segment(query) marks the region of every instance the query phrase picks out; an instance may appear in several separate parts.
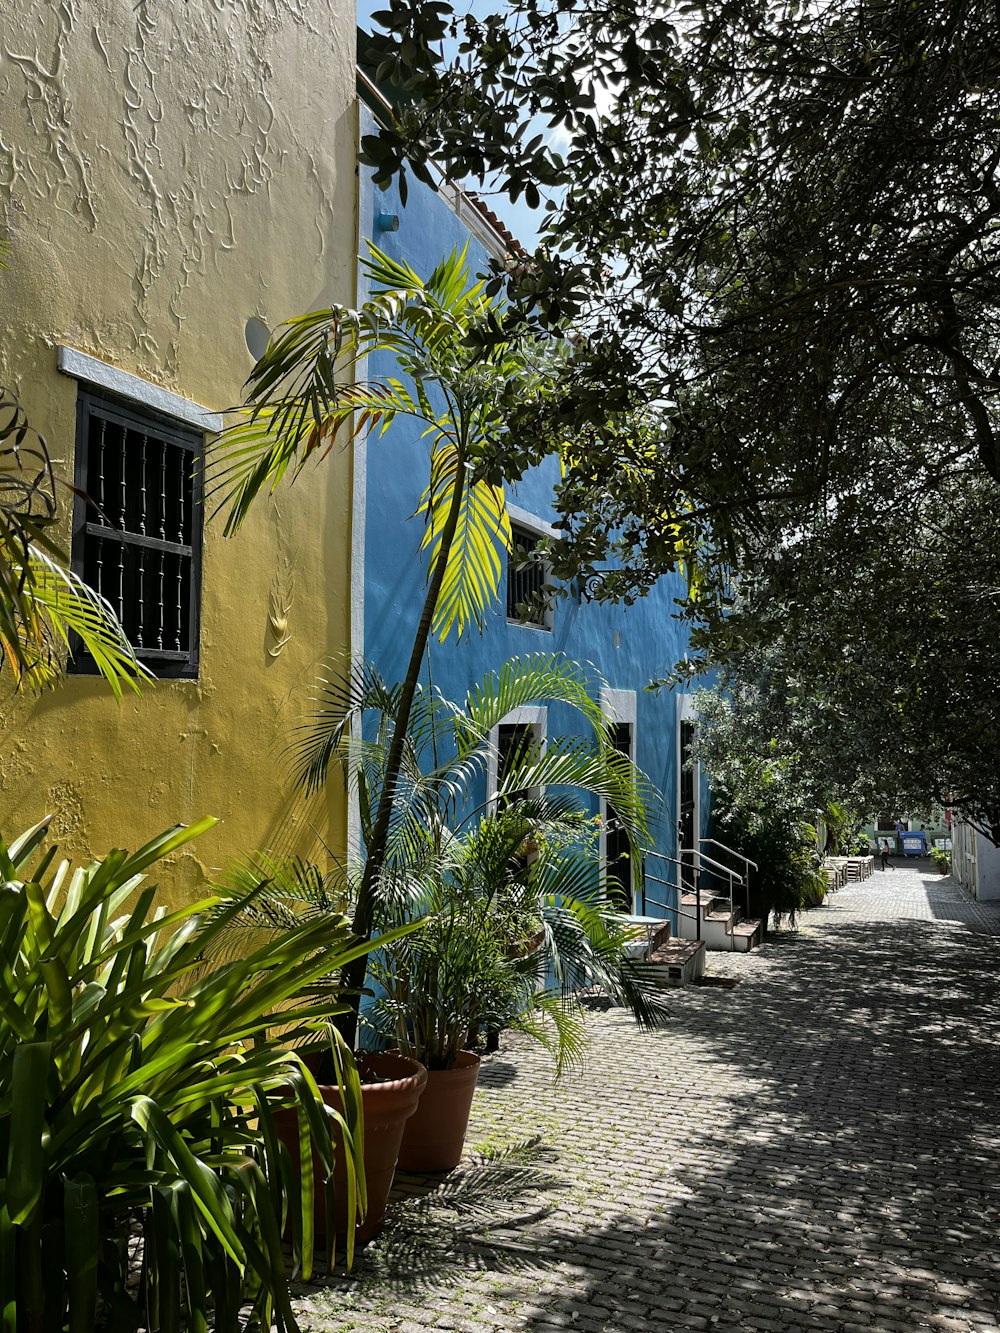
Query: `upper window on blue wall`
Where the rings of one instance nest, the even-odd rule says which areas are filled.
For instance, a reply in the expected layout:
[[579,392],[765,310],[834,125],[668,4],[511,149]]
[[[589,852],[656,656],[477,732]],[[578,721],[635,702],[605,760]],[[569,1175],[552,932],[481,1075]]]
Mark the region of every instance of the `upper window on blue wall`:
[[548,631],[552,629],[552,601],[548,565],[539,549],[542,535],[519,523],[511,522],[512,550],[508,553],[506,610],[508,621]]

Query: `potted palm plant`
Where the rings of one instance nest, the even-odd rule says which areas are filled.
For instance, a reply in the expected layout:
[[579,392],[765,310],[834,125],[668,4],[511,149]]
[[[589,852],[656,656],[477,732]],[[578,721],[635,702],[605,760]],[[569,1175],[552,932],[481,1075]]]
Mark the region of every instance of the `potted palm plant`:
[[[406,1119],[414,1113],[428,1076],[424,1066],[408,1054],[397,1051],[358,1050],[354,1056],[356,1099],[345,1102],[338,1042],[317,1041],[314,1033],[300,1037],[298,1055],[316,1080],[319,1097],[334,1112],[336,1148],[354,1145],[364,1169],[354,1177],[345,1152],[337,1152],[331,1173],[328,1163],[314,1150],[310,1151],[312,1170],[301,1173],[302,1158],[308,1147],[301,1135],[299,1121],[291,1110],[276,1112],[276,1132],[304,1180],[315,1181],[309,1189],[316,1232],[331,1244],[337,1239],[370,1240],[382,1226]],[[276,941],[308,924],[321,933],[325,921],[335,922],[349,909],[350,891],[340,866],[325,871],[297,857],[254,853],[230,869],[220,886],[226,900],[240,904],[225,941],[226,951],[252,952],[262,939]],[[387,948],[420,925],[418,917],[381,931],[380,944]],[[287,1037],[294,1044],[294,1032]]]
[[[601,898],[595,874],[589,874],[585,896],[573,884],[573,870],[597,869],[581,837],[582,818],[561,803],[553,808],[544,801],[519,801],[496,815],[488,815],[470,830],[437,839],[429,828],[420,892],[396,900],[399,925],[421,915],[428,924],[406,940],[377,953],[371,969],[378,999],[369,1014],[374,1026],[428,1068],[428,1081],[415,1113],[405,1125],[398,1164],[402,1169],[421,1172],[448,1171],[461,1159],[480,1063],[477,1049],[488,1032],[515,1028],[528,1033],[553,1051],[558,1072],[573,1064],[583,1049],[582,1013],[571,988],[588,976],[588,949],[598,924],[606,932],[615,928],[594,910]],[[553,974],[555,934],[559,934],[560,981]],[[571,915],[574,909],[590,914],[589,928]]]
[[[662,992],[642,962],[629,956],[630,926],[608,901],[594,837],[588,836],[585,797],[605,796],[637,847],[646,839],[646,784],[630,760],[614,750],[592,686],[579,667],[555,654],[513,659],[472,688],[461,705],[419,688],[404,743],[392,833],[378,884],[378,932],[423,922],[421,929],[372,955],[376,997],[368,1022],[428,1069],[428,1090],[404,1130],[400,1161],[407,1169],[440,1170],[455,1165],[460,1154],[478,1067],[469,1039],[491,1028],[520,1027],[552,1045],[560,1071],[582,1051],[582,1014],[574,996],[580,987],[596,983],[649,1025],[662,1018]],[[304,725],[293,750],[300,782],[317,787],[335,764],[357,792],[365,841],[385,777],[397,693],[368,663],[339,663],[324,678],[316,714]],[[495,792],[482,792],[482,775],[497,768],[496,729],[506,715],[530,703],[556,701],[575,712],[591,736],[548,737],[509,756]],[[454,1133],[445,1144],[436,1133],[450,1115],[455,1096]],[[451,1090],[439,1103],[437,1087]]]

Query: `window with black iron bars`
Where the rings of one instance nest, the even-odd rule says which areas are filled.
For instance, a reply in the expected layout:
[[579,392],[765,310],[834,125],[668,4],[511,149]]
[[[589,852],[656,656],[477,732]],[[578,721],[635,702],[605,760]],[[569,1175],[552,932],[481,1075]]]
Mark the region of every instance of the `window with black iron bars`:
[[[159,676],[196,677],[198,668],[202,511],[199,479],[204,443],[203,435],[168,418],[101,391],[80,391],[78,402],[76,469],[77,497],[74,510],[73,567],[114,609],[138,658]],[[85,653],[77,651],[70,669],[87,675],[97,669]]]
[[547,565],[537,553],[542,538],[530,530],[517,524],[511,524],[512,549],[508,556],[506,612],[508,620],[546,630],[551,629],[551,603],[546,591]]

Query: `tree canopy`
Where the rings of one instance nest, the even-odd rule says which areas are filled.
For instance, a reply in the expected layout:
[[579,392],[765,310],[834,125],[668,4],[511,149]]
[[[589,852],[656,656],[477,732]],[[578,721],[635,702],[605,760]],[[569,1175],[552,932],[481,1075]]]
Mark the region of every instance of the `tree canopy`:
[[819,787],[831,774],[860,801],[946,799],[1000,837],[996,765],[1000,736],[990,703],[998,670],[996,485],[1000,478],[1000,62],[995,5],[979,0],[686,0],[682,3],[513,0],[463,16],[448,0],[389,0],[367,49],[379,81],[394,88],[395,116],[363,145],[379,182],[440,163],[450,175],[547,206],[538,251],[495,275],[511,296],[505,320],[574,326],[576,349],[557,396],[522,413],[506,438],[537,457],[555,448],[569,420],[588,442],[566,462],[557,498],[562,536],[552,553],[554,572],[594,598],[634,598],[671,567],[694,571],[696,638],[705,660],[725,664],[736,701],[752,698],[759,743],[779,738]]
[[918,493],[932,480],[969,470],[1000,479],[997,425],[1000,114],[1000,64],[993,5],[977,0],[834,0],[815,5],[759,0],[604,5],[593,0],[512,0],[491,12],[460,16],[446,1],[390,0],[368,50],[381,82],[394,85],[399,112],[363,148],[380,181],[436,158],[453,175],[550,205],[536,256],[513,270],[511,317],[575,322],[579,355],[549,419],[525,421],[540,449],[557,437],[562,420],[585,417],[596,401],[655,409],[652,437],[596,451],[567,472],[561,495],[566,545],[594,595],[621,595],[626,580],[604,578],[594,512],[640,591],[661,568],[676,564],[671,519],[732,557],[788,529],[843,495],[858,495],[876,470],[889,471],[899,492]]
[[757,575],[744,578],[730,615],[710,633],[695,636],[713,657],[727,660],[722,679],[728,704],[709,707],[710,722],[725,728],[725,747],[734,754],[771,756],[808,807],[817,811],[833,799],[857,809],[920,809],[932,801],[950,807],[1000,844],[1000,719],[994,702],[1000,693],[1000,522],[993,485],[982,481],[929,493],[914,505],[878,511],[874,502],[837,515],[825,528],[784,546]]

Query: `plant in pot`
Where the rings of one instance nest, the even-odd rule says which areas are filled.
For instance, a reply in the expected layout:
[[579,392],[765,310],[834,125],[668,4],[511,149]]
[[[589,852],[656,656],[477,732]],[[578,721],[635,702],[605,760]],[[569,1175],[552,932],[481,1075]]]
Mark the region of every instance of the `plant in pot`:
[[[534,655],[510,661],[475,686],[460,705],[430,690],[418,690],[406,734],[391,833],[379,881],[377,928],[380,932],[422,922],[421,930],[372,954],[377,998],[371,1017],[374,1025],[427,1067],[435,1083],[462,1085],[461,1098],[471,1102],[477,1061],[462,1053],[474,1034],[516,1025],[553,1044],[560,1069],[580,1052],[582,1029],[575,991],[596,983],[645,1023],[656,1024],[663,1017],[663,996],[652,972],[627,952],[632,930],[608,900],[585,798],[606,797],[637,848],[646,838],[645,782],[630,761],[615,750],[590,682],[578,666],[557,655]],[[364,839],[385,778],[398,687],[388,686],[369,663],[340,662],[323,679],[317,713],[303,728],[294,750],[299,780],[310,790],[321,785],[335,763],[358,794]],[[499,722],[520,706],[557,701],[576,714],[589,739],[579,735],[529,740],[500,760],[496,739]],[[403,1132],[403,1162],[412,1169],[442,1169],[455,1147],[421,1158],[412,1150],[429,1115],[419,1110]],[[497,792],[484,793],[482,780],[490,770],[500,773]]]
[[951,868],[951,854],[948,850],[934,846],[930,849],[929,856],[933,864],[942,875],[949,875]]
[[[344,1156],[337,1157],[332,1178],[323,1157],[312,1151],[313,1170],[303,1173],[303,1180],[317,1179],[310,1191],[313,1200],[315,1229],[329,1243],[355,1235],[359,1244],[370,1240],[382,1226],[405,1123],[415,1111],[428,1076],[421,1062],[399,1051],[358,1050],[354,1056],[358,1102],[345,1104],[337,1040],[317,1042],[314,1033],[300,1039],[298,1054],[316,1080],[319,1095],[336,1116],[334,1146],[340,1146],[342,1132],[360,1150],[365,1193],[357,1192]],[[309,920],[320,933],[327,918],[335,921],[350,908],[350,892],[343,866],[325,870],[294,856],[282,857],[256,852],[229,870],[221,889],[229,900],[244,904],[237,913],[225,944],[226,952],[252,950],[260,937],[277,941]],[[289,1110],[276,1114],[277,1135],[289,1152],[297,1172],[306,1153],[295,1117]],[[369,947],[393,947],[422,924],[417,916],[394,927],[387,926]],[[356,997],[348,995],[345,1011]]]
[[575,996],[576,988],[601,974],[601,953],[628,935],[602,895],[597,862],[586,842],[584,814],[568,802],[523,799],[457,833],[430,827],[419,886],[395,900],[400,925],[416,914],[426,922],[422,930],[373,955],[371,970],[378,998],[366,1015],[378,1032],[428,1067],[428,1081],[417,1109],[404,1130],[398,1166],[410,1171],[433,1172],[452,1169],[461,1159],[480,1063],[478,1049],[487,1033],[511,1028],[526,1032],[552,1050],[558,1074],[581,1058],[585,1043],[583,1012]]

